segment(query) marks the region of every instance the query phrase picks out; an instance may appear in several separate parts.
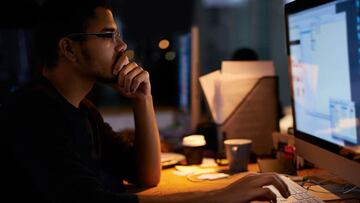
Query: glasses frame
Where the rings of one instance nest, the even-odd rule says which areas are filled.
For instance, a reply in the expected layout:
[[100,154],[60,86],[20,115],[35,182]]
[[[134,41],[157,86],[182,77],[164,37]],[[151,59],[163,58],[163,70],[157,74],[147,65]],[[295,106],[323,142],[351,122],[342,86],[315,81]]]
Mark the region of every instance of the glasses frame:
[[66,36],[67,37],[72,38],[84,36],[95,36],[101,38],[113,39],[111,40],[115,43],[121,41],[121,37],[119,32],[117,31],[113,31],[115,32],[107,32],[89,33],[72,33]]

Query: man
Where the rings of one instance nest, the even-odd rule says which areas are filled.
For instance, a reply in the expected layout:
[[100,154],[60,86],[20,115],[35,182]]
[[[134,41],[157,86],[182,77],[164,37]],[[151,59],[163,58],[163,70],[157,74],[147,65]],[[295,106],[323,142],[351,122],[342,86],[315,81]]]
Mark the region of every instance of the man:
[[[6,172],[3,177],[7,186],[7,194],[12,202],[24,201],[51,202],[166,202],[170,200],[124,193],[122,180],[145,186],[154,186],[159,183],[161,167],[160,162],[160,140],[152,100],[149,74],[134,62],[130,62],[124,53],[126,46],[120,36],[110,8],[100,0],[51,0],[45,3],[37,39],[39,43],[39,56],[41,60],[41,79],[13,93],[2,107],[0,121],[6,146]],[[93,105],[85,98],[96,81],[110,82],[120,93],[132,101],[135,121],[135,136],[133,144],[117,134],[104,121]],[[195,196],[189,196],[185,199],[177,199],[178,202],[247,202],[253,200],[276,200],[274,194],[261,186],[272,184],[285,196],[289,195],[286,185],[274,174],[249,176],[223,189],[204,194],[200,193]]]

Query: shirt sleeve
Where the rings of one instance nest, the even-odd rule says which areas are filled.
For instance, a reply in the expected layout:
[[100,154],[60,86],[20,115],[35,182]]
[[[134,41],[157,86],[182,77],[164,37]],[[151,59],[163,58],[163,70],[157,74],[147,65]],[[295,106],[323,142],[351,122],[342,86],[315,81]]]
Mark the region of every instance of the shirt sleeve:
[[5,132],[9,146],[9,156],[26,175],[33,184],[37,191],[49,202],[82,202],[93,203],[138,202],[138,196],[126,193],[116,193],[105,190],[96,173],[85,164],[77,153],[66,130],[67,128],[66,124],[60,110],[51,102],[46,102],[46,98],[40,98],[31,102],[25,98],[17,98],[13,104],[4,106],[5,108],[2,121],[4,120]]

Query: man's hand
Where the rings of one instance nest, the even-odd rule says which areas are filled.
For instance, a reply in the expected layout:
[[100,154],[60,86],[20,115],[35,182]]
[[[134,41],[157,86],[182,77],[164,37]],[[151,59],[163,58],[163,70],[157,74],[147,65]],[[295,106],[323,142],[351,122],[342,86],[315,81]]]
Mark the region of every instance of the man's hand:
[[148,96],[151,96],[151,86],[149,77],[149,73],[137,64],[134,62],[129,62],[127,55],[122,55],[116,63],[114,67],[113,74],[117,76],[117,83],[114,87],[124,96],[133,99],[141,99]]
[[113,70],[113,75],[117,76],[117,81],[115,88],[123,95],[133,100],[133,107],[135,126],[134,148],[136,152],[134,162],[130,163],[135,170],[137,184],[147,186],[154,186],[158,184],[160,180],[161,169],[160,158],[161,149],[160,148],[160,137],[153,105],[149,75],[147,71],[143,70],[140,66],[133,62],[130,63],[126,55],[122,54],[120,58],[117,60]]
[[265,173],[263,174],[252,174],[248,175],[233,183],[227,187],[223,189],[218,191],[218,193],[214,194],[217,199],[219,195],[223,200],[220,202],[237,203],[243,202],[246,203],[252,201],[267,201],[276,202],[276,195],[269,189],[263,187],[268,185],[272,185],[286,198],[290,196],[289,190],[287,186],[276,173]]

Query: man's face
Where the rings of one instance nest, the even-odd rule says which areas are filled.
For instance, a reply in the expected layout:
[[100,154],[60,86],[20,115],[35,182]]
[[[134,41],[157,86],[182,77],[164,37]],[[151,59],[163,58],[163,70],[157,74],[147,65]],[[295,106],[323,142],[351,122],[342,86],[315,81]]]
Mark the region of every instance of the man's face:
[[[118,40],[115,42],[110,38],[104,38],[93,35],[91,36],[87,36],[86,40],[80,45],[79,67],[81,72],[92,79],[107,82],[112,82],[116,81],[117,77],[113,73],[114,64],[124,52],[127,46],[122,40]],[[110,10],[100,7],[95,9],[96,17],[92,19],[90,19],[85,33],[99,33],[119,31],[112,15]]]

